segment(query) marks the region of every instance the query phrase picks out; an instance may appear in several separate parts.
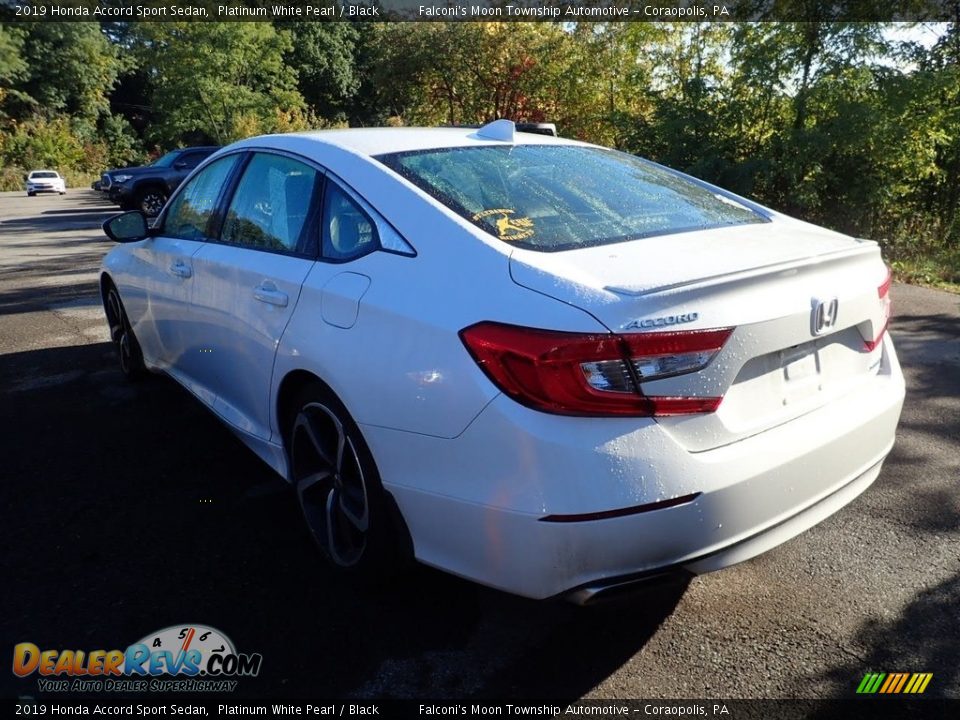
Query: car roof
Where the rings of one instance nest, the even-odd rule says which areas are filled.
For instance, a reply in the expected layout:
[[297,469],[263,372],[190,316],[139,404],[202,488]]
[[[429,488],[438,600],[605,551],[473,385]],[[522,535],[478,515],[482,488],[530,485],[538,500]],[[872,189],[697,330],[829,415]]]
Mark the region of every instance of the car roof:
[[512,141],[492,140],[480,135],[476,128],[354,128],[314,131],[277,135],[260,136],[241,141],[231,147],[287,147],[294,145],[305,151],[323,146],[333,146],[352,153],[370,157],[386,153],[403,152],[452,147],[463,147],[487,145],[497,146],[526,144],[549,145],[585,145],[577,141],[540,134],[517,132]]

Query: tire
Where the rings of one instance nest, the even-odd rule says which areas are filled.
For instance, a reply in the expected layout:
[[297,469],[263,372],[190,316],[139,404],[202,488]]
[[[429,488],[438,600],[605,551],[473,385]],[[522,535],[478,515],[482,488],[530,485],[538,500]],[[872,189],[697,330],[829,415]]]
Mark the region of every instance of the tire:
[[292,404],[287,442],[292,479],[303,516],[311,536],[332,569],[344,578],[367,585],[379,583],[396,575],[412,558],[412,548],[407,530],[392,498],[383,488],[374,460],[358,428],[341,403],[319,382],[301,388]]
[[117,350],[120,369],[123,374],[128,380],[135,381],[143,377],[146,372],[141,349],[126,315],[123,305],[116,287],[111,284],[108,288],[104,304],[112,343]]
[[62,196],[66,194],[66,191],[61,191],[63,192],[59,192],[59,196],[60,195]]
[[168,197],[165,191],[160,188],[155,187],[147,187],[137,192],[135,203],[135,208],[141,210],[148,217],[156,217],[162,209]]
[[29,197],[33,197],[37,194],[34,192],[27,192],[27,196]]

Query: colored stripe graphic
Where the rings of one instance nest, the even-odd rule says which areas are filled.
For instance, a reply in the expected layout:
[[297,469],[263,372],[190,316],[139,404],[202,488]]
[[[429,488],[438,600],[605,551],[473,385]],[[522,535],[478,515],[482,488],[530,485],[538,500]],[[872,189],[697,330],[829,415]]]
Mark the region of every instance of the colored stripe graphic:
[[908,673],[891,673],[879,692],[885,694],[898,693],[900,688],[909,675]]
[[856,694],[920,694],[924,692],[932,679],[932,673],[866,673],[856,690]]
[[910,676],[910,673],[901,673],[900,678],[895,687],[891,688],[891,692],[896,693],[900,693],[904,685],[907,681]]
[[924,692],[932,678],[932,673],[920,673],[916,674],[918,678],[912,690],[912,693],[919,694]]

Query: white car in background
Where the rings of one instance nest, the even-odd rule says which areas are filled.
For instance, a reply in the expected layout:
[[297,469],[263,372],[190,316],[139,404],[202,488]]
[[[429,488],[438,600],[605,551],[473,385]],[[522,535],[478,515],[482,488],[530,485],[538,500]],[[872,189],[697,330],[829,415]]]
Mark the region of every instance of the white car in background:
[[57,193],[61,195],[66,194],[66,187],[65,180],[57,171],[49,170],[33,170],[26,176],[26,191],[28,196],[32,197],[39,193]]
[[171,198],[152,230],[137,211],[105,222],[105,231],[120,244],[103,259],[101,286],[108,322],[126,375],[146,369],[168,373],[207,406],[269,465],[294,485],[311,533],[332,566],[349,575],[378,577],[409,558],[532,599],[561,595],[586,603],[600,593],[667,573],[702,573],[748,559],[808,529],[851,501],[876,479],[892,446],[904,396],[904,381],[888,333],[890,276],[877,245],[800,222],[678,172],[613,150],[549,136],[516,133],[512,122],[498,121],[480,129],[358,129],[257,137],[224,148],[201,165]]

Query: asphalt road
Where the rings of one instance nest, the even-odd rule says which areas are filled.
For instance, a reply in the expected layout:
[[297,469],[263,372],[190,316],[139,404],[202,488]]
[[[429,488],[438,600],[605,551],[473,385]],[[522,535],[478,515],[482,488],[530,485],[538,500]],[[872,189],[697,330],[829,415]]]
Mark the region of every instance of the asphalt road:
[[[0,194],[0,582],[0,666],[16,642],[32,642],[43,648],[122,648],[153,631],[178,623],[203,623],[223,630],[241,651],[263,653],[262,673],[239,684],[237,697],[625,698],[850,697],[866,671],[933,672],[927,696],[960,696],[960,296],[896,284],[894,334],[908,381],[908,396],[895,449],[876,484],[850,506],[806,534],[748,563],[594,610],[517,599],[422,567],[375,595],[340,585],[323,569],[301,525],[292,492],[186,393],[165,377],[127,386],[116,369],[96,293],[96,268],[108,247],[98,225],[114,211],[89,191],[73,191],[63,198]],[[0,697],[37,695],[36,683],[0,670]]]

